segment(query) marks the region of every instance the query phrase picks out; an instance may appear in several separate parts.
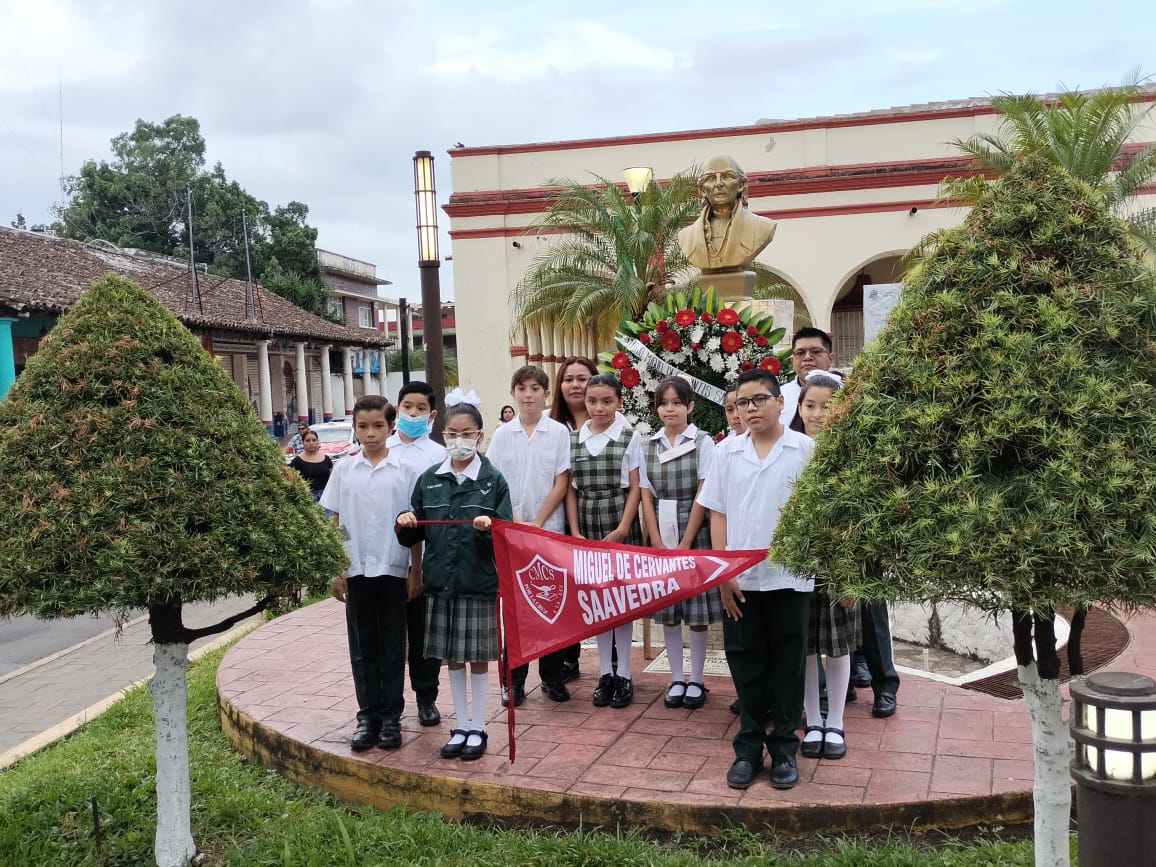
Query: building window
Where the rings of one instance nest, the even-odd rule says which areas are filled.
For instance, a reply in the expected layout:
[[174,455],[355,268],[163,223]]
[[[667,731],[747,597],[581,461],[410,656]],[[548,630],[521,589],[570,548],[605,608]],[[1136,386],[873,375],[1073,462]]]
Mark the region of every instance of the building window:
[[330,298],[327,302],[327,310],[330,318],[334,318],[335,319],[341,316],[343,312],[340,301]]
[[358,303],[358,326],[365,328],[375,328],[373,312],[373,305],[369,303]]

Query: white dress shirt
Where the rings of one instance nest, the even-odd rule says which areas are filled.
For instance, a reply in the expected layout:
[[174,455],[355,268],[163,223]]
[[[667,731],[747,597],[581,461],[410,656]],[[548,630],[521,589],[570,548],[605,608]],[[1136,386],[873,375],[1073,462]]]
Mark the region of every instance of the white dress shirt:
[[[486,456],[505,478],[509,485],[514,521],[533,521],[553,487],[556,477],[570,470],[570,432],[565,426],[543,414],[528,437],[518,417],[494,431]],[[562,533],[565,525],[564,504],[560,503],[542,525],[545,530]]]
[[[593,433],[590,429],[590,423],[588,419],[579,430],[578,441],[583,444],[591,456],[596,457],[602,453],[610,442],[617,442],[623,434],[628,422],[624,415],[616,414],[615,420],[607,429],[600,433]],[[641,436],[634,429],[631,434],[631,438],[626,447],[621,472],[621,487],[629,488],[629,473],[638,468],[640,485],[644,483],[645,473]]]

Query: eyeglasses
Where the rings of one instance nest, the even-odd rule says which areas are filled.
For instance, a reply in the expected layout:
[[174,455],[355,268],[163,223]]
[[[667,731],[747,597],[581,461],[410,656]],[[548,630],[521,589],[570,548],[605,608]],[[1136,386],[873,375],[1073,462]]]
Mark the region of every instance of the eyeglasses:
[[799,348],[792,351],[792,357],[795,358],[818,357],[828,354],[828,350],[824,348]]
[[444,430],[444,436],[449,437],[470,439],[475,438],[481,432],[477,430],[459,431]]
[[764,407],[774,396],[768,393],[756,395],[750,398],[740,398],[736,400],[736,407],[740,410],[744,410],[752,406],[757,409]]

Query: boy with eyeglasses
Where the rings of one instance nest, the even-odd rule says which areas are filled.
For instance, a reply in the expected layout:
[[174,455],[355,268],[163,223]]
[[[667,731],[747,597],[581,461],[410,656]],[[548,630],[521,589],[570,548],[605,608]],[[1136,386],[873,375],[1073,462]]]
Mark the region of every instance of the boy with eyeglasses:
[[[749,787],[763,765],[764,745],[771,758],[771,784],[777,788],[792,788],[797,782],[798,727],[801,721],[812,579],[795,576],[779,565],[765,561],[720,586],[724,612],[724,648],[738,696],[740,727],[733,741],[736,758],[727,775],[728,786],[741,790]],[[814,446],[813,439],[781,425],[782,397],[777,379],[767,371],[755,368],[739,375],[736,405],[746,425],[746,433],[722,441],[696,502],[710,511],[711,544],[714,549],[747,549],[768,547],[780,513]],[[768,707],[772,727],[769,733],[765,725]]]
[[836,357],[830,335],[820,329],[812,327],[805,327],[798,330],[792,337],[792,362],[795,378],[781,385],[783,405],[780,421],[785,428],[789,426],[796,412],[801,386],[809,373],[814,370],[829,370],[836,365]]

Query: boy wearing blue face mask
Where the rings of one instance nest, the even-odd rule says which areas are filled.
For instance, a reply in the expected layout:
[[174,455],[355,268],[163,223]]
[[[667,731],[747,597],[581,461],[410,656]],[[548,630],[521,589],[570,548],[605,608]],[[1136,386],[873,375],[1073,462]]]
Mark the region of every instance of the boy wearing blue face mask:
[[[415,380],[401,387],[398,397],[396,427],[386,443],[391,454],[395,455],[417,476],[432,466],[440,465],[446,458],[446,450],[428,437],[436,412],[436,398],[433,388],[424,382]],[[440,660],[426,658],[424,654],[426,610],[427,602],[422,590],[421,556],[412,558],[409,576],[406,618],[410,683],[416,697],[420,725],[435,726],[442,720],[436,704],[440,671]]]

